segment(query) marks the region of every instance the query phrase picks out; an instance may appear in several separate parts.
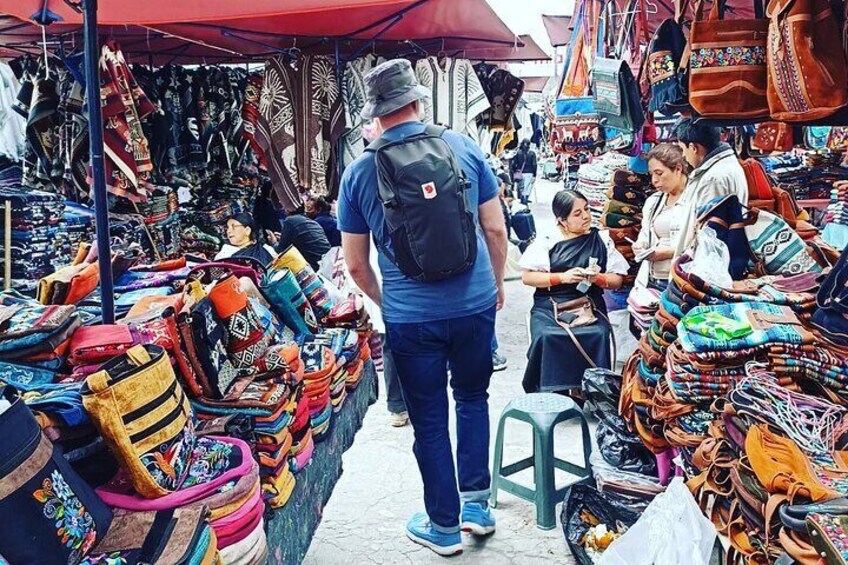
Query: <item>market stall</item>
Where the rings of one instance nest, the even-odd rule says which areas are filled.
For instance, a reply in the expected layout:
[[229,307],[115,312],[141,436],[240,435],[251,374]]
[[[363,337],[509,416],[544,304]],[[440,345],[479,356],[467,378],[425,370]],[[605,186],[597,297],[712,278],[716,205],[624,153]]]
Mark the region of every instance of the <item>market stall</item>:
[[[845,511],[840,505],[847,493],[843,465],[846,417],[843,317],[839,304],[845,277],[845,194],[848,177],[845,138],[848,80],[841,5],[820,2],[768,5],[764,14],[754,3],[595,2],[578,2],[572,17],[562,79],[550,113],[550,144],[569,171],[564,183],[586,195],[595,225],[608,231],[618,250],[631,262],[632,289],[607,294],[607,307],[630,317],[635,351],[622,358],[622,373],[592,368],[584,376],[585,408],[599,420],[593,470],[597,488],[575,487],[566,497],[561,521],[571,550],[580,563],[629,563],[635,546],[646,554],[675,555],[687,546],[686,562],[709,564],[715,538],[728,563],[842,563]],[[655,219],[678,204],[685,215],[656,223]],[[644,533],[660,526],[667,536],[646,543]],[[788,28],[814,13],[816,25]],[[726,176],[709,168],[724,158]],[[688,516],[669,525],[659,516]]]

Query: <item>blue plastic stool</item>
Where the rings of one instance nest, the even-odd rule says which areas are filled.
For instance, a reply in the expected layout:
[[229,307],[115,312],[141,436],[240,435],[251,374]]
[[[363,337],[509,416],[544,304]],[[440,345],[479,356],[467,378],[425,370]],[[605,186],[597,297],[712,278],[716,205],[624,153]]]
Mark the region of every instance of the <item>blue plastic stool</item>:
[[[532,393],[511,401],[504,410],[499,421],[495,449],[492,483],[491,506],[496,507],[498,490],[503,490],[536,504],[537,525],[540,529],[549,530],[556,526],[555,508],[557,503],[561,502],[568,487],[592,477],[590,464],[591,444],[588,425],[581,409],[568,397],[550,393]],[[533,426],[533,456],[503,467],[503,446],[505,422],[509,418],[526,422]],[[584,467],[554,457],[554,429],[559,423],[579,418],[582,431]],[[535,476],[533,489],[516,483],[507,477],[533,467]],[[560,489],[556,488],[554,469],[559,469],[580,478]]]

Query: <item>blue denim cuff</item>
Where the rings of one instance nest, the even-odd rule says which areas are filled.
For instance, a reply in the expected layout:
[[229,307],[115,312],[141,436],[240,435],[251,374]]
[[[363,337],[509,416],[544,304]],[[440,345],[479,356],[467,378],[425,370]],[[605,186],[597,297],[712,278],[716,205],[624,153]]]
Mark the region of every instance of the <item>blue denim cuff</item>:
[[485,505],[487,504],[491,494],[491,489],[484,489],[486,490],[461,492],[460,494],[460,498],[463,503],[472,502],[477,502],[482,503]]

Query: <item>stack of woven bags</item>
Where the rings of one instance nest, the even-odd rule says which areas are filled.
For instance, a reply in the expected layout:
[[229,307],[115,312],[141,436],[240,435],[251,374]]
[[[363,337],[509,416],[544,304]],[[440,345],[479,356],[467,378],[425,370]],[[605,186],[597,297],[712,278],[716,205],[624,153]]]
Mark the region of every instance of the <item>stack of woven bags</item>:
[[[266,554],[263,524],[264,508],[286,505],[296,485],[295,475],[309,465],[316,443],[327,438],[348,394],[358,386],[369,355],[370,324],[360,297],[341,295],[313,271],[294,247],[278,258],[267,271],[247,258],[192,265],[184,259],[123,268],[115,283],[122,306],[117,324],[103,325],[74,305],[46,305],[8,292],[0,295],[0,380],[51,441],[59,441],[85,480],[122,520],[141,520],[126,533],[122,524],[106,546],[112,558],[122,557],[124,548],[141,551],[165,548],[146,536],[161,535],[164,544],[178,516],[191,516],[197,534],[174,541],[193,543],[180,554],[126,554],[128,562],[211,563],[216,558],[225,563],[265,563]],[[88,554],[100,534],[82,533],[93,538],[76,545],[75,564]],[[16,550],[0,546],[0,556],[17,556]]]
[[576,180],[571,187],[581,192],[588,200],[594,226],[602,225],[601,219],[609,199],[607,192],[611,184],[615,171],[626,168],[629,162],[629,157],[614,152],[610,152],[593,159],[588,163],[580,165],[576,175]]
[[[845,563],[840,547],[848,535],[848,509],[843,502],[848,493],[848,474],[844,469],[848,392],[848,327],[841,303],[848,280],[848,253],[836,261],[813,243],[801,246],[799,235],[766,213],[752,214],[744,222],[733,201],[714,202],[700,215],[701,227],[711,226],[729,250],[733,285],[722,287],[694,273],[692,257],[684,255],[673,264],[672,279],[662,295],[656,318],[641,339],[639,350],[627,362],[623,376],[621,415],[655,455],[660,466],[676,458],[698,503],[722,534],[727,535],[735,553],[749,563],[773,563],[784,553],[801,563]],[[834,265],[828,277],[822,274],[822,267]]]

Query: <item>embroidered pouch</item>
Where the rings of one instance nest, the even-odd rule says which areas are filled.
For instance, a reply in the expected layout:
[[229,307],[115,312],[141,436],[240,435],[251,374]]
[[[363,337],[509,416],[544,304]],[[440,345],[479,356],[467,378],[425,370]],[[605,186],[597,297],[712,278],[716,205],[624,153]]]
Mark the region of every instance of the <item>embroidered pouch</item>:
[[148,498],[160,497],[180,489],[189,477],[190,457],[195,445],[193,417],[187,397],[179,385],[164,349],[158,346],[137,346],[103,366],[102,370],[88,377],[82,390],[83,403],[95,425],[127,472],[136,491]]
[[191,478],[186,480],[180,490],[154,499],[144,497],[135,491],[132,483],[126,473],[121,470],[112,480],[96,489],[97,494],[111,507],[137,511],[164,510],[196,504],[217,508],[227,503],[230,499],[225,494],[225,486],[232,481],[238,481],[246,475],[253,475],[256,464],[253,459],[249,445],[238,439],[212,436],[198,438],[195,446],[190,455],[191,468],[188,474]]
[[750,144],[755,148],[763,152],[789,151],[794,147],[794,142],[792,132],[792,127],[782,122],[763,122],[757,126],[756,134]]
[[73,470],[63,456],[45,436],[29,409],[13,387],[6,386],[0,394],[0,429],[4,430],[3,438],[0,442],[0,515],[4,516],[0,531],[0,554],[11,563],[80,563],[109,529],[112,518],[112,512],[88,484]]

